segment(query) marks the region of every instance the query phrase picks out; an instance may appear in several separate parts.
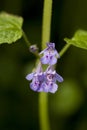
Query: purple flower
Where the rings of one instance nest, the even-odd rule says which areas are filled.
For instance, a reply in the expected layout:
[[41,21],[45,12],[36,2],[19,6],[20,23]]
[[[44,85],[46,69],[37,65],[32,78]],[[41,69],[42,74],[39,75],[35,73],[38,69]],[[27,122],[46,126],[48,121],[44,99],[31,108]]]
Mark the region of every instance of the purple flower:
[[[57,60],[57,58],[61,58],[60,57],[56,49],[55,48],[55,43],[47,43],[47,48],[40,52],[40,55],[43,54],[43,57],[39,60],[41,61],[38,66],[35,72],[31,73],[26,76],[26,79],[30,81],[31,80],[33,81],[30,83],[30,87],[33,91],[42,92],[46,92],[55,93],[57,91],[58,87],[58,84],[57,86],[56,81],[61,82],[63,82],[63,78],[58,74],[57,74],[55,69],[54,71],[53,65],[56,64]],[[31,47],[30,45],[30,51],[34,53],[37,53],[38,51],[38,49],[36,45],[32,45]],[[46,71],[44,73],[42,70],[41,63],[43,64],[47,64],[49,65]]]
[[49,66],[46,71],[45,73],[44,71],[45,82],[44,80],[43,86],[43,90],[44,92],[48,92],[55,93],[57,91],[58,87],[58,84],[57,86],[56,81],[61,82],[63,82],[63,78],[58,74],[56,72],[52,67],[53,66]]
[[42,58],[41,57],[41,62],[42,64],[46,64],[53,65],[57,63],[57,58],[59,58],[60,57],[56,49],[55,48],[55,43],[47,43],[47,48],[40,52],[40,54],[44,54]]
[[26,76],[26,79],[30,81],[31,80],[33,81],[30,83],[30,87],[33,91],[42,92],[43,91],[44,92],[48,92],[55,93],[57,91],[58,87],[58,84],[57,86],[56,81],[61,82],[63,82],[63,78],[58,74],[56,72],[53,68],[52,66],[49,66],[45,72],[42,71],[41,65],[38,65],[38,69],[37,67],[36,72],[29,74]]
[[42,71],[41,65],[39,63],[37,70],[36,68],[36,72],[32,73],[27,75],[26,78],[28,80],[32,80],[32,82],[30,84],[30,88],[35,91],[39,92],[43,91],[43,86],[42,88],[43,85],[44,75]]

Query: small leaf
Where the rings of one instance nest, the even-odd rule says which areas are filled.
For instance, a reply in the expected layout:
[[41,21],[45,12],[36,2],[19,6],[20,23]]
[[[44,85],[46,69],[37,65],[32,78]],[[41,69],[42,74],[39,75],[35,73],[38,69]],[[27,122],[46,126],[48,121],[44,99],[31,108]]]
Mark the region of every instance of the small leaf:
[[87,31],[81,30],[77,30],[75,34],[71,39],[65,38],[64,40],[69,44],[71,44],[75,46],[80,48],[87,49]]
[[10,43],[14,42],[22,37],[22,30],[23,18],[18,16],[8,14],[4,12],[3,12],[1,13],[0,14],[0,44],[5,43],[12,44]]

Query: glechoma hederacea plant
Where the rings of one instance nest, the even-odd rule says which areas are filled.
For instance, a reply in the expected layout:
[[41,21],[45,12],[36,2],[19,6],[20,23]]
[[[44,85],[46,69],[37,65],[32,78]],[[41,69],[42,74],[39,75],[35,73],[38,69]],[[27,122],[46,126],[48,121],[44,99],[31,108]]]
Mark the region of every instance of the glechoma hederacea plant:
[[[31,53],[32,52],[37,58],[38,64],[36,67],[35,71],[30,74],[29,73],[26,77],[27,80],[32,80],[32,82],[30,84],[30,88],[35,91],[38,92],[40,92],[39,97],[39,110],[40,124],[41,130],[50,130],[49,120],[48,116],[47,92],[54,93],[57,91],[58,87],[56,81],[61,82],[63,81],[63,78],[58,74],[57,73],[55,69],[55,64],[57,63],[57,59],[61,57],[67,50],[71,45],[87,50],[87,31],[81,29],[76,31],[74,35],[71,39],[65,38],[64,40],[66,43],[62,50],[58,53],[58,52],[55,48],[55,43],[51,43],[50,40],[50,31],[52,9],[52,0],[44,0],[43,14],[42,27],[42,39],[41,44],[42,50],[39,54],[38,52],[38,48],[35,44],[33,45],[30,43],[25,33],[22,28],[23,22],[23,18],[21,17],[6,13],[7,12],[1,12],[0,15],[0,44],[2,44],[6,43],[10,44],[15,42],[23,36],[24,39]],[[43,72],[43,66],[44,66],[47,65],[47,67]],[[47,49],[46,46],[46,42],[47,44]],[[44,92],[46,93],[41,93]],[[39,57],[39,61],[38,59]]]

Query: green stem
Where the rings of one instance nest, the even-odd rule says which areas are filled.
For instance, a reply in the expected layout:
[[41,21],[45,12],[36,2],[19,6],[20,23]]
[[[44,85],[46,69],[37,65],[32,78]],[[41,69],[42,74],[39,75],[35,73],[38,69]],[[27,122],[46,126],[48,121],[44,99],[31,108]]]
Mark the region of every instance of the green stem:
[[[49,42],[50,40],[50,31],[51,21],[52,7],[52,0],[44,0],[44,6],[43,13],[43,17],[42,32],[42,48],[43,50],[46,46],[46,42]],[[39,98],[39,116],[40,120],[39,118],[40,122],[40,130],[50,130],[50,126],[48,112],[48,97],[47,93],[42,93],[44,92],[40,93]],[[67,44],[66,44],[64,48],[61,50],[60,55],[61,56],[64,54],[69,47],[71,45]]]
[[46,42],[49,42],[50,40],[50,35],[51,27],[50,29],[51,25],[51,21],[52,9],[52,0],[44,0],[44,5],[43,14],[43,18],[42,31],[42,48],[43,50],[46,46]]
[[[50,40],[50,31],[51,21],[52,7],[52,0],[44,0],[43,16],[42,33],[42,48],[43,50],[46,46],[46,42],[49,42]],[[40,125],[40,130],[50,130],[49,118],[48,113],[48,97],[47,93],[40,93],[39,98],[39,111]]]
[[61,58],[62,55],[63,57],[63,55],[67,50],[70,46],[71,45],[67,43],[59,53]]
[[50,130],[49,122],[48,113],[48,97],[47,93],[42,93],[44,92],[40,93],[39,98],[39,112],[40,116],[39,114],[40,122],[40,130]]
[[22,30],[23,37],[25,41],[25,42],[29,48],[31,45],[31,44],[28,39],[24,31]]
[[[31,44],[28,39],[24,31],[22,30],[23,37],[25,41],[26,45],[27,43],[28,49],[31,45]],[[38,53],[34,53],[32,52],[37,58],[38,60],[40,57]]]

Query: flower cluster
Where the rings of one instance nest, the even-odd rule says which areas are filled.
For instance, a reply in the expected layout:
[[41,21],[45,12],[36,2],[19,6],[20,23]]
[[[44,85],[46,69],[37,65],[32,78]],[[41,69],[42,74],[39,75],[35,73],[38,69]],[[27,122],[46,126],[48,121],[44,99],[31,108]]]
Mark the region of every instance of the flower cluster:
[[[57,86],[56,81],[61,82],[63,82],[63,78],[58,74],[57,74],[55,69],[54,71],[54,67],[53,64],[54,66],[57,62],[57,58],[59,58],[60,57],[56,49],[55,48],[55,43],[47,43],[47,48],[39,53],[40,55],[43,54],[43,55],[40,60],[40,62],[35,72],[32,73],[27,75],[26,78],[26,79],[30,81],[31,79],[32,81],[30,84],[30,88],[35,91],[40,92],[48,92],[55,93],[57,91],[58,87],[58,84]],[[48,64],[48,66],[45,72],[43,72],[42,68],[42,64]]]

